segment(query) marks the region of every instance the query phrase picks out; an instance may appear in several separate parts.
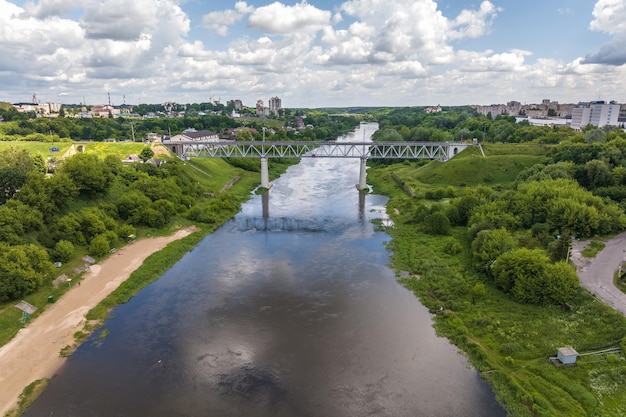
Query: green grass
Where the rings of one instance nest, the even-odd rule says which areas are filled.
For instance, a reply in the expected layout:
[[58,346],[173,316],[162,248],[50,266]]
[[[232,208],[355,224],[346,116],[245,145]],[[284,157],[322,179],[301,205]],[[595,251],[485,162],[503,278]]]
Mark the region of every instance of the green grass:
[[17,407],[5,413],[4,417],[18,417],[22,415],[44,389],[48,385],[49,379],[41,379],[33,382],[26,387],[19,396],[18,403]]
[[[531,152],[526,152],[527,146],[522,146],[521,153],[501,154],[501,150],[495,145],[491,145],[494,156],[483,157],[478,149],[474,147],[467,149],[446,162],[433,161],[426,164],[420,161],[376,167],[372,172],[394,182],[393,175],[405,186],[415,191],[420,191],[419,196],[423,196],[424,192],[450,187],[459,188],[482,185],[491,186],[497,189],[510,188],[521,171],[542,161],[543,154],[538,155]],[[534,151],[546,149],[529,147]],[[382,181],[377,181],[377,185],[381,185]]]
[[597,240],[594,239],[589,243],[581,253],[582,253],[582,255],[588,258],[594,258],[605,246],[604,242]]
[[[387,231],[393,239],[388,243],[394,269],[408,272],[410,276],[399,281],[415,294],[433,313],[443,306],[443,311],[434,316],[434,325],[438,334],[445,336],[466,353],[471,363],[491,385],[497,397],[511,416],[620,417],[626,414],[626,360],[623,356],[607,355],[581,357],[576,366],[556,367],[547,361],[550,356],[556,356],[558,347],[572,346],[580,353],[591,352],[609,344],[614,344],[626,336],[626,318],[600,302],[581,287],[566,311],[559,306],[546,307],[520,304],[496,288],[491,281],[473,268],[464,228],[454,228],[451,236],[440,237],[420,234],[413,225],[402,224],[400,217],[394,213],[394,207],[409,207],[413,199],[401,188],[400,184],[411,184],[419,198],[426,190],[484,184],[474,179],[470,169],[472,165],[479,178],[491,169],[494,189],[509,187],[519,171],[541,160],[541,154],[534,155],[535,147],[521,147],[521,154],[512,154],[506,157],[510,162],[509,166],[499,171],[494,168],[505,164],[503,153],[512,152],[510,146],[489,145],[486,151],[488,156],[481,161],[474,152],[465,152],[445,163],[434,162],[422,167],[407,163],[371,168],[368,172],[368,183],[373,184],[374,192],[389,195],[388,212],[397,225]],[[484,283],[486,292],[481,296],[473,295],[472,288],[478,283]],[[452,241],[461,243],[462,252],[450,254],[448,250]],[[593,244],[593,257],[604,246]]]

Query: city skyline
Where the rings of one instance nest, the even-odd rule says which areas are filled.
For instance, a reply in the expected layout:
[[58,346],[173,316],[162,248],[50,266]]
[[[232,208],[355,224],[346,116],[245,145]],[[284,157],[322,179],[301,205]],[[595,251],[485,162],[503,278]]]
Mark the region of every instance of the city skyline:
[[0,69],[0,101],[30,102],[34,92],[41,102],[104,104],[128,104],[173,102],[188,103],[240,99],[247,105],[278,95],[286,107],[407,106],[494,104],[513,100],[535,104],[546,98],[563,103],[600,100],[626,103],[626,0],[602,0],[573,3],[565,0],[515,2],[496,0],[478,2],[455,0],[373,0],[274,2],[257,0],[220,2],[212,4],[195,0],[140,0],[130,3],[120,0],[105,0],[95,3],[88,0],[0,0]]

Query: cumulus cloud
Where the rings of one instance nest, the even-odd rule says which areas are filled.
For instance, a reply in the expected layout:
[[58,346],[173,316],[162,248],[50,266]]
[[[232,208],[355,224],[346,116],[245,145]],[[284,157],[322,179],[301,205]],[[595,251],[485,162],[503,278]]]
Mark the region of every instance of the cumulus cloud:
[[606,44],[595,54],[587,54],[582,62],[584,64],[605,64],[609,65],[620,66],[626,63],[626,0],[598,0],[594,8],[593,13],[594,18],[591,22],[589,26],[591,30],[605,32],[613,35],[612,39]]
[[27,16],[42,19],[53,16],[62,16],[74,10],[79,9],[86,4],[87,0],[40,0],[39,2],[27,1],[24,5],[24,14]]
[[491,23],[501,9],[496,7],[489,1],[483,1],[480,6],[479,10],[463,10],[451,24],[452,32],[450,36],[452,38],[474,38],[482,36],[486,34]]
[[466,72],[523,72],[526,68],[525,57],[531,55],[530,51],[513,50],[508,52],[495,54],[491,51],[478,52],[464,51],[460,51],[457,55],[459,60],[458,65],[459,71]]
[[247,15],[254,11],[254,7],[249,5],[243,1],[238,1],[235,5],[235,10],[228,10],[212,12],[204,15],[202,20],[203,26],[210,30],[214,30],[221,36],[226,36],[228,33],[228,28],[241,20]]
[[303,1],[292,6],[287,6],[279,2],[275,2],[269,5],[258,8],[251,14],[247,23],[249,27],[263,32],[269,34],[288,34],[292,33],[316,31],[321,29],[330,23],[331,17],[331,12],[319,9],[303,0]]

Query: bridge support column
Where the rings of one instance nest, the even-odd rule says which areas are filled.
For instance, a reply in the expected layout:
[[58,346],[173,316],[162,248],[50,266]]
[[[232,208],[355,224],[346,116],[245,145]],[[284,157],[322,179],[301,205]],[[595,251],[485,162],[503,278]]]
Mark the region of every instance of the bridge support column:
[[360,159],[360,163],[359,182],[357,187],[360,191],[367,188],[366,177],[366,166],[367,158],[363,157],[361,158]]
[[267,158],[261,158],[261,187],[269,189],[272,186],[269,182],[269,177],[268,162]]

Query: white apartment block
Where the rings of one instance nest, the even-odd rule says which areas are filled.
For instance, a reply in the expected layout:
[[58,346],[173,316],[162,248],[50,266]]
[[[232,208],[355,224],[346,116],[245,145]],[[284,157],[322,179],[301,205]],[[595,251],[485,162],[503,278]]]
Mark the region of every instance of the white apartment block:
[[608,125],[617,126],[620,109],[620,105],[613,102],[607,104],[603,101],[594,101],[572,109],[572,116],[571,127],[576,130],[580,130],[587,125],[592,125],[599,128]]

